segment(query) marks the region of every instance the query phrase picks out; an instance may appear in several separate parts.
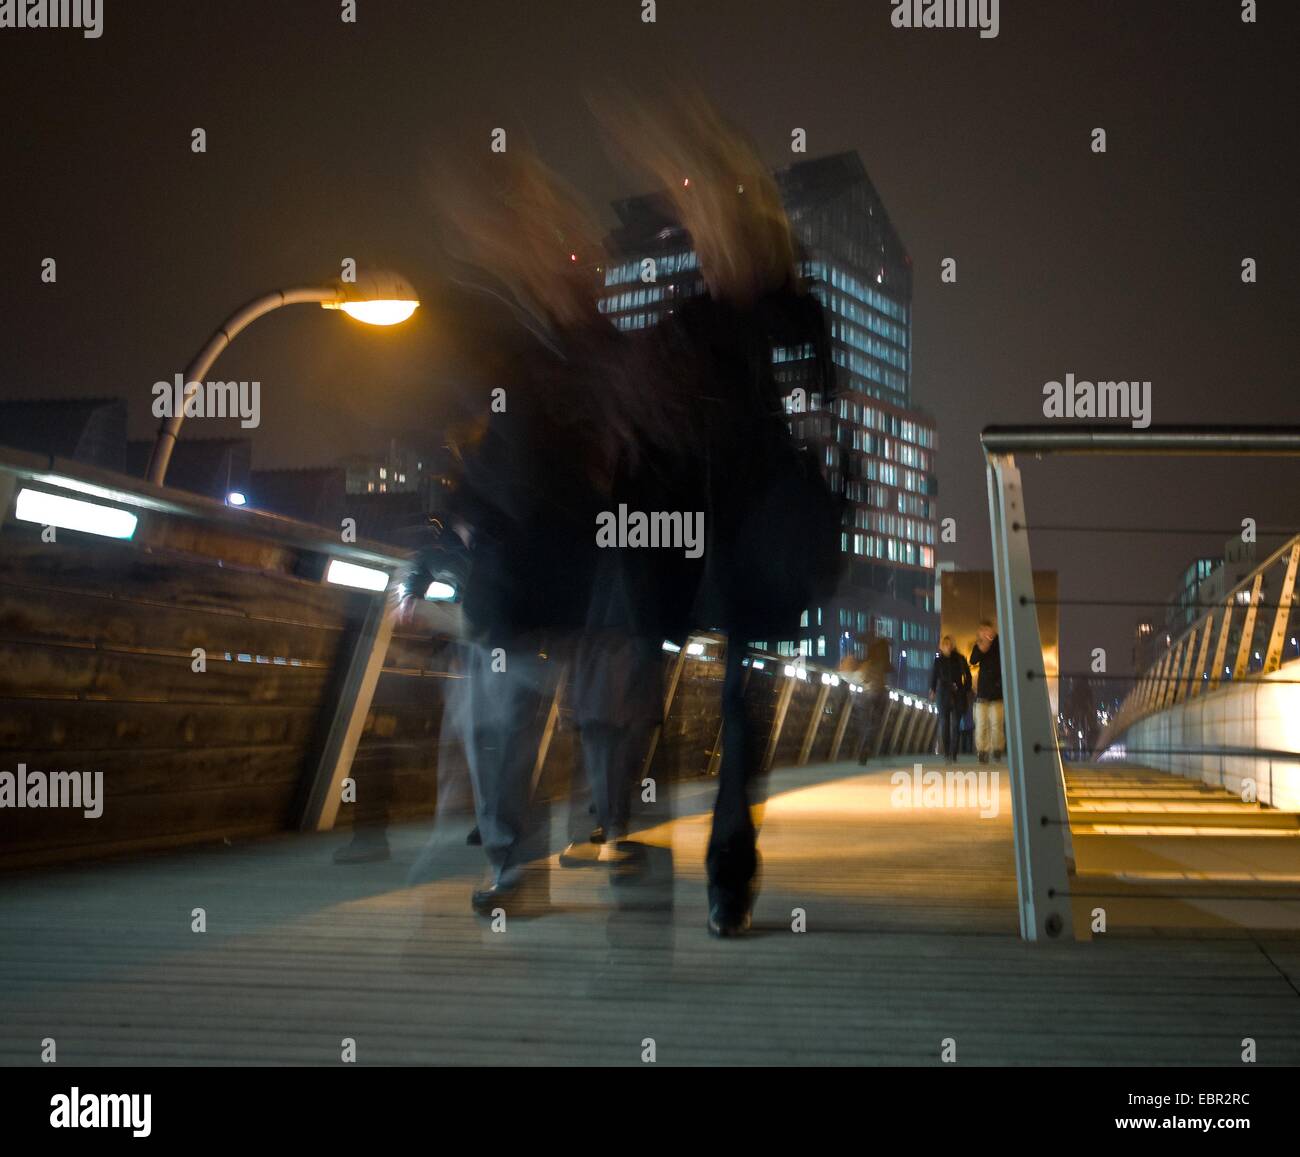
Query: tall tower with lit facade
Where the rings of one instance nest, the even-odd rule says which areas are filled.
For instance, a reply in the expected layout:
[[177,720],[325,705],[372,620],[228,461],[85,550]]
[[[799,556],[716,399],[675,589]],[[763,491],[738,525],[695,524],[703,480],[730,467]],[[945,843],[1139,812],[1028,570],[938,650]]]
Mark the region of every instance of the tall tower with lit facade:
[[[811,347],[777,347],[771,351],[778,381],[784,386],[792,431],[800,440],[822,449],[832,484],[845,493],[849,504],[840,544],[850,564],[833,599],[807,611],[797,638],[758,641],[783,654],[801,654],[833,665],[846,654],[862,656],[871,635],[891,640],[895,682],[908,689],[924,690],[937,643],[938,619],[933,608],[936,528],[935,421],[912,406],[912,271],[910,258],[857,154],[846,153],[795,164],[774,173],[799,246],[799,270],[827,312],[838,391],[830,400],[813,391]],[[673,218],[664,198],[654,194],[615,203],[620,225],[609,238],[613,264],[602,271],[600,307],[620,329],[631,330],[654,325],[681,300],[704,290],[691,240]]]

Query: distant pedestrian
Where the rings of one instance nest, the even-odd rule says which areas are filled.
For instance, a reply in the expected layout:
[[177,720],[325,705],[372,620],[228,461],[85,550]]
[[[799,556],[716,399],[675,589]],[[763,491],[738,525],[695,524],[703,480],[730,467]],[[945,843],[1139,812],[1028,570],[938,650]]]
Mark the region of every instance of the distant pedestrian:
[[930,682],[930,698],[935,701],[939,715],[939,731],[944,757],[953,762],[958,753],[961,718],[964,712],[971,687],[970,668],[965,658],[956,651],[952,637],[945,634],[941,640],[940,651],[935,657]]
[[979,624],[976,643],[968,661],[971,668],[978,668],[974,712],[976,753],[981,764],[1001,759],[1005,750],[1003,696],[1000,641],[992,622],[985,620]]

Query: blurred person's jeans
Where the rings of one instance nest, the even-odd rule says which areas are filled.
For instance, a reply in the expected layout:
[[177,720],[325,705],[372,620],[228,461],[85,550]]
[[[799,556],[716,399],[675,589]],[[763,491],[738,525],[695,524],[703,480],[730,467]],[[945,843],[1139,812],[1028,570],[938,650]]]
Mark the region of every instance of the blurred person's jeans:
[[541,637],[521,636],[494,661],[492,648],[475,642],[468,647],[465,710],[469,772],[473,784],[478,825],[493,882],[512,883],[526,863],[546,857],[549,834],[549,812],[539,800],[535,772],[539,746],[554,694],[561,664],[554,655],[544,656]]
[[745,644],[728,638],[722,696],[722,749],[718,790],[706,860],[711,904],[720,899],[738,903],[743,901],[757,869],[756,831],[751,810],[752,804],[759,803],[760,739],[750,720],[745,698],[746,669],[744,665]]
[[999,752],[1005,750],[1004,729],[1004,713],[1002,700],[977,700],[974,705],[975,743],[977,753],[986,753]]
[[963,713],[962,707],[953,699],[938,698],[936,705],[939,717],[938,737],[941,745],[941,753],[949,760],[956,758],[960,741],[960,726]]

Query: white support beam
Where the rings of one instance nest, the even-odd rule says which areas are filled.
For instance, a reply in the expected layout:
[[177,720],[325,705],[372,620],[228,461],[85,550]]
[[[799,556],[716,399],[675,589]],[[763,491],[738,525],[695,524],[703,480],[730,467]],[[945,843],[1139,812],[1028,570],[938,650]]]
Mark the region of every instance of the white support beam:
[[1269,674],[1277,670],[1281,664],[1295,588],[1298,567],[1300,567],[1300,541],[1297,541],[1291,548],[1281,588],[1279,592],[1278,604],[1263,667],[1263,674]]
[[1067,941],[1075,938],[1069,884],[1072,861],[1063,773],[1049,698],[1033,592],[1033,574],[1020,472],[1010,454],[988,455],[988,485],[995,582],[998,608],[1008,759],[1021,935],[1027,941]]

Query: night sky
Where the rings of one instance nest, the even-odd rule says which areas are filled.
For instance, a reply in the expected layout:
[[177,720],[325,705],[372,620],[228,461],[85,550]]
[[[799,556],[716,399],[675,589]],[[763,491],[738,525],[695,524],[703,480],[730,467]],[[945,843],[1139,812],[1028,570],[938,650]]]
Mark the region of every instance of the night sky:
[[[179,371],[227,312],[263,290],[336,277],[343,257],[401,269],[419,288],[425,305],[405,327],[379,332],[303,306],[260,320],[221,358],[214,376],[262,381],[263,426],[255,434],[256,466],[311,465],[436,429],[462,412],[473,319],[444,285],[429,188],[442,172],[485,160],[494,126],[530,143],[610,219],[609,200],[644,190],[605,157],[585,97],[604,82],[696,85],[750,133],[771,165],[789,164],[791,129],[808,131],[808,157],[857,149],[914,259],[914,399],[939,422],[939,515],[958,519],[958,543],[938,552],[966,567],[990,565],[980,428],[990,423],[1042,422],[1042,384],[1065,377],[1151,380],[1155,422],[1298,423],[1295,3],[1260,0],[1258,24],[1242,24],[1238,0],[1002,0],[997,39],[968,30],[894,30],[888,0],[768,3],[763,0],[659,0],[657,24],[643,24],[639,0],[358,1],[358,24],[342,24],[338,0],[104,0],[104,34],[0,29],[0,326],[0,398],[124,395],[136,438],[151,435],[150,386]],[[1247,514],[1263,525],[1298,525],[1295,464],[1077,459],[1030,464],[1026,474],[1030,520],[1094,525],[1207,528],[1202,536],[1053,534],[1034,541],[1035,566],[1060,568],[1063,598],[1164,599],[1194,554],[1214,554]],[[1092,646],[1109,648],[1112,670],[1127,669],[1134,610],[1075,612],[1064,618],[1064,669],[1081,671]],[[958,259],[958,284],[940,284],[942,258]],[[1259,284],[1241,284],[1242,258],[1258,259]],[[41,284],[43,258],[58,260],[58,284]],[[1107,129],[1108,152],[1090,151],[1092,128]],[[208,153],[191,153],[193,128],[207,130]],[[204,437],[236,431],[208,422]]]

